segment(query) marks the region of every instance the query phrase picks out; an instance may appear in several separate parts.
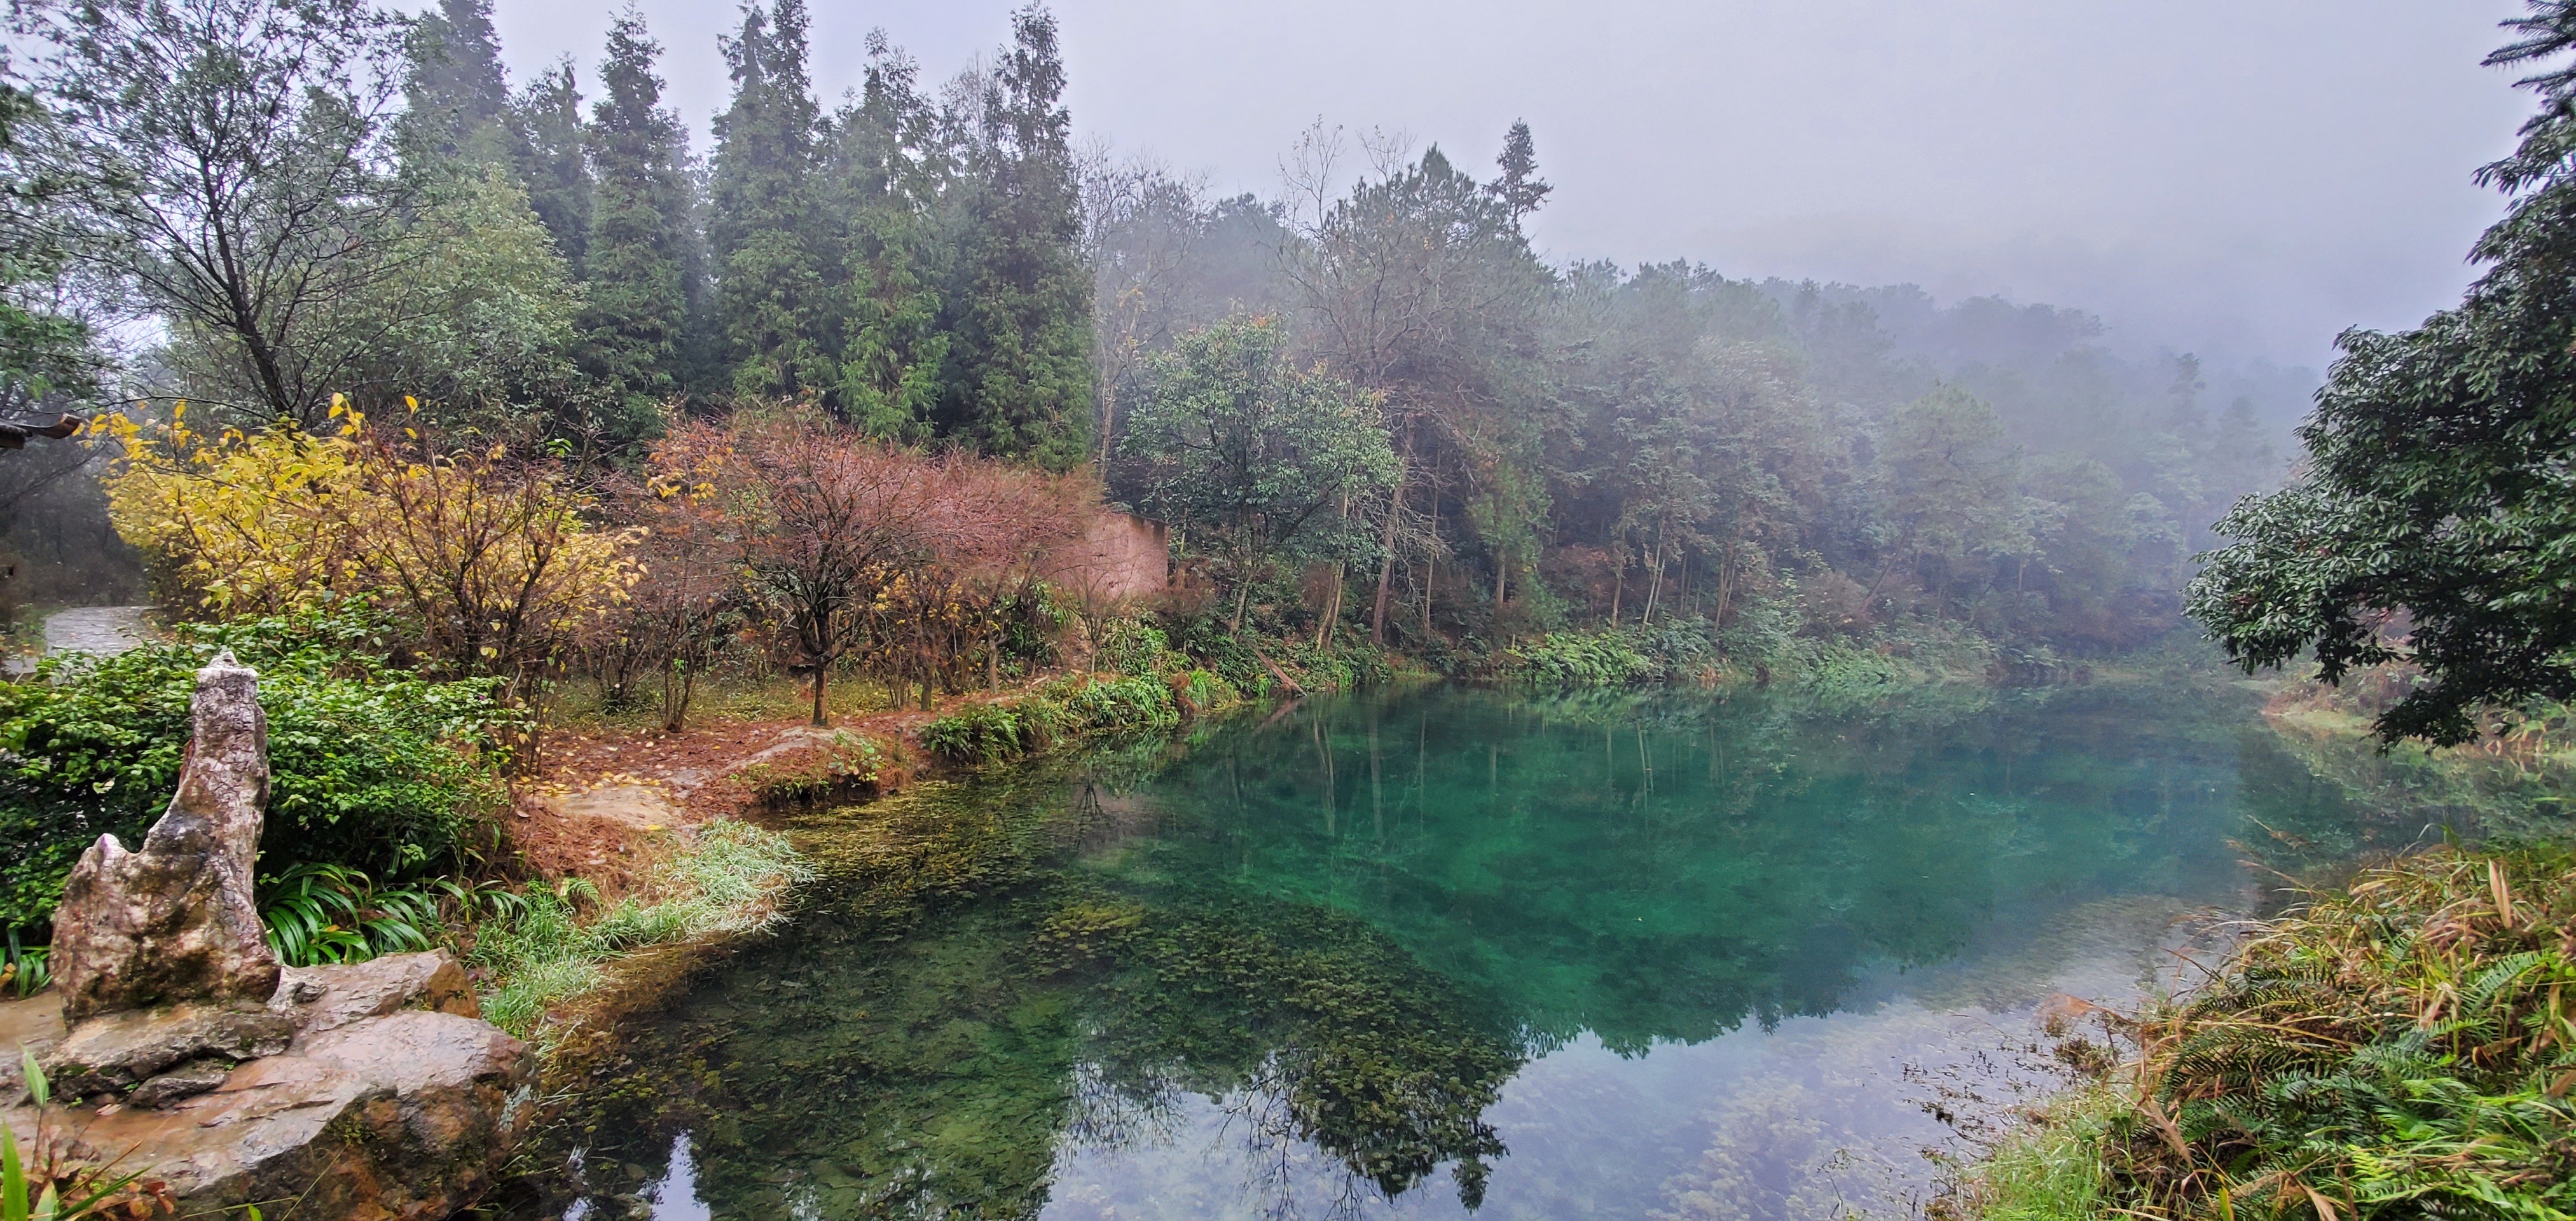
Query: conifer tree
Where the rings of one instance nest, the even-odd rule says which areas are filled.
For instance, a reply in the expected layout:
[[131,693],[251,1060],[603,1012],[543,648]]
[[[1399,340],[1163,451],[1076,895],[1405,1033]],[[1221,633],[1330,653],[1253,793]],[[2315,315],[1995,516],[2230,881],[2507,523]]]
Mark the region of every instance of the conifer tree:
[[515,169],[519,151],[510,126],[510,99],[491,16],[490,0],[440,0],[438,8],[419,17],[409,35],[404,132],[407,159],[458,161],[470,166],[501,165]]
[[1053,15],[1033,3],[1013,14],[1014,43],[984,83],[979,120],[967,143],[961,175],[956,264],[946,296],[944,328],[951,332],[950,362],[940,410],[941,431],[970,440],[984,452],[1030,459],[1050,469],[1067,470],[1086,458],[1091,425],[1090,278],[1079,251],[1079,199],[1068,112],[1061,103],[1065,80]]
[[1508,131],[1504,149],[1496,161],[1501,175],[1486,189],[1510,211],[1513,221],[1517,223],[1540,207],[1553,186],[1538,177],[1533,136],[1526,120],[1516,120]]
[[736,90],[731,104],[715,121],[716,148],[710,180],[708,234],[717,282],[716,318],[737,394],[790,396],[811,393],[837,382],[839,374],[829,300],[833,243],[826,237],[819,193],[822,124],[807,72],[806,14],[802,0],[777,0],[774,10],[747,7],[740,33],[723,46]]
[[873,435],[916,440],[927,433],[937,402],[949,341],[939,328],[941,245],[932,203],[938,198],[943,161],[937,148],[936,117],[918,89],[918,66],[877,31],[869,39],[870,60],[860,103],[843,111],[834,124],[830,177],[831,204],[845,225],[842,241],[844,336],[835,402],[848,418]]
[[591,207],[592,186],[585,145],[587,141],[574,67],[568,56],[532,80],[512,106],[522,155],[518,173],[528,193],[530,205],[554,239],[558,251],[578,275],[583,267]]
[[682,390],[695,265],[691,183],[686,171],[686,135],[675,113],[659,105],[663,83],[653,70],[661,48],[649,36],[640,13],[630,7],[612,24],[600,76],[605,94],[594,106],[589,136],[595,179],[587,240],[588,302],[583,318],[585,368],[623,409],[624,431],[633,436],[650,432],[661,405]]

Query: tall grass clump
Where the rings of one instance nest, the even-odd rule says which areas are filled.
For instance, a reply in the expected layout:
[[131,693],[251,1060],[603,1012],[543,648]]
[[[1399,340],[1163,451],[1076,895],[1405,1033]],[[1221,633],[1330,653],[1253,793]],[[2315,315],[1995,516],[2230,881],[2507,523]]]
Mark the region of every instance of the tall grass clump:
[[810,878],[813,872],[783,836],[738,822],[718,821],[699,828],[694,846],[656,868],[640,891],[583,920],[581,909],[593,891],[577,880],[558,888],[530,886],[522,908],[481,927],[469,959],[489,981],[481,1004],[486,1018],[523,1038],[534,1034],[553,1007],[600,986],[606,979],[605,963],[653,945],[761,931],[779,919],[779,905],[790,886]]
[[1934,1202],[1927,1212],[1936,1221],[1960,1221],[1971,1217],[1987,1221],[2095,1221],[2105,1215],[2104,1143],[2127,1110],[2127,1104],[2113,1089],[2097,1084],[2068,1093],[1977,1163],[1954,1192]]
[[2126,1084],[2132,1105],[2103,1132],[2103,1215],[2220,1219],[2497,1218],[2556,1221],[2576,1214],[2576,906],[2576,852],[2545,846],[2482,854],[2447,846],[2366,871],[2343,891],[2315,896],[2304,911],[2270,925],[2220,973],[2190,996],[2146,1011],[2134,1023],[2138,1054]]

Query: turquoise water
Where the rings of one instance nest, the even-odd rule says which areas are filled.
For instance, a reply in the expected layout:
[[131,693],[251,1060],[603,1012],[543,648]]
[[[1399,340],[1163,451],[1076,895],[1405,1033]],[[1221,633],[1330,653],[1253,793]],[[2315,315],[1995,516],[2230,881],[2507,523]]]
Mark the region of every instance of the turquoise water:
[[1932,701],[1850,715],[1765,699],[1545,700],[1450,688],[1314,701],[1215,729],[801,819],[795,829],[827,870],[791,928],[737,955],[636,1031],[577,1106],[543,1211],[658,1218],[1422,1216],[1788,1218],[1907,1212],[1939,1185],[1937,1154],[1969,1152],[2007,1112],[2059,1083],[2031,1014],[2055,993],[2118,1003],[2213,954],[2212,926],[2264,901],[2248,853],[2290,865],[2281,844],[2383,842],[2419,829],[2367,827],[2277,744],[2233,689],[2137,685]]

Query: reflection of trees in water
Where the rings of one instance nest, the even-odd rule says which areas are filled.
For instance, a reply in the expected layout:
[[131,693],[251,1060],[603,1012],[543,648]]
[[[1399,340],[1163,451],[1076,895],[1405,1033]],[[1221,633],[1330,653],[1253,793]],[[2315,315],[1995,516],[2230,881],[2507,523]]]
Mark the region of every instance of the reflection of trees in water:
[[1135,872],[1175,877],[1233,872],[1260,893],[1358,912],[1461,986],[1510,1012],[1534,1049],[1591,1030],[1614,1049],[1640,1053],[1658,1039],[1705,1040],[1745,1022],[1830,1013],[1866,974],[1951,960],[2000,918],[2039,919],[2071,894],[2158,888],[2226,866],[2233,741],[2203,699],[2134,688],[2017,696],[1910,718],[1815,717],[1776,700],[1703,698],[1531,700],[1447,689],[1371,701],[1315,701],[1284,725],[1216,741],[1156,781],[1157,803],[1174,812]]
[[[605,1205],[661,1171],[674,1124],[692,1128],[700,1194],[720,1217],[1027,1216],[1045,1206],[1058,1153],[1171,1142],[1193,1097],[1210,1099],[1247,1168],[1242,1201],[1279,1217],[1316,1205],[1341,1213],[1408,1193],[1446,1166],[1470,1208],[1504,1146],[1484,1116],[1523,1061],[1589,1029],[1619,1053],[1840,1008],[1860,981],[1951,958],[2001,921],[2045,921],[2078,894],[2169,888],[2222,846],[2238,742],[2206,715],[2105,692],[1891,720],[1818,719],[1759,701],[1631,704],[1629,719],[1447,690],[1375,701],[1316,701],[1266,724],[1217,733],[1183,757],[1156,741],[1004,781],[942,787],[803,825],[835,877],[829,895],[780,941],[747,951],[652,1028],[632,1054],[648,1085],[593,1113],[584,1176]],[[1744,1153],[1788,1183],[1850,1174],[1797,1135],[1833,1091],[1807,1082],[1754,1111],[1709,1117],[1710,1131],[1768,1132]],[[1792,1215],[1805,1203],[1684,1182],[1670,1196],[1675,1215]]]
[[[1031,1216],[1044,1206],[1053,1158],[1065,1144],[1117,1147],[1172,1137],[1184,1096],[1222,1098],[1235,1107],[1248,1148],[1315,1152],[1335,1167],[1349,1201],[1400,1195],[1441,1166],[1462,1162],[1461,1192],[1480,1188],[1482,1162],[1503,1151],[1481,1114],[1521,1061],[1503,1033],[1460,1020],[1467,1008],[1400,950],[1351,917],[1281,904],[1142,903],[1090,880],[1031,871],[963,904],[917,916],[890,938],[882,914],[814,913],[794,939],[756,948],[683,1001],[630,1051],[652,1081],[617,1092],[591,1115],[579,1186],[605,1215],[643,1217],[645,1185],[667,1170],[669,1131],[688,1125],[698,1157],[697,1193],[719,1217],[815,1220],[885,1216]],[[1293,1209],[1294,1194],[1273,1191],[1275,1205]]]

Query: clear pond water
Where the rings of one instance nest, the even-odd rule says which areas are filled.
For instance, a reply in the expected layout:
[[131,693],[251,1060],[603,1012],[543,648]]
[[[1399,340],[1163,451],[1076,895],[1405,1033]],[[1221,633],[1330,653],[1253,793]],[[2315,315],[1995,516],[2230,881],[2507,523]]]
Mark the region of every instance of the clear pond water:
[[597,1218],[1117,1217],[1809,1218],[1907,1212],[1937,1186],[1937,1152],[1960,1153],[2007,1108],[2057,1085],[2032,1014],[2058,993],[2116,1003],[2175,975],[2218,919],[2258,905],[2263,883],[2242,859],[2421,833],[2365,826],[2258,723],[2251,697],[2229,688],[2134,685],[1933,700],[1847,715],[1761,698],[1541,699],[1449,687],[1305,702],[1276,714],[798,819],[795,831],[826,867],[792,926],[714,968],[604,1060],[557,1140],[539,1211]]

